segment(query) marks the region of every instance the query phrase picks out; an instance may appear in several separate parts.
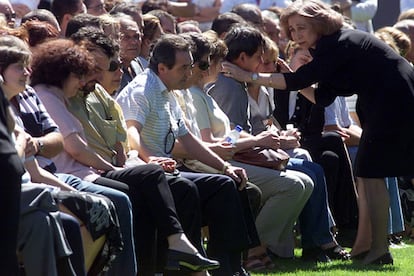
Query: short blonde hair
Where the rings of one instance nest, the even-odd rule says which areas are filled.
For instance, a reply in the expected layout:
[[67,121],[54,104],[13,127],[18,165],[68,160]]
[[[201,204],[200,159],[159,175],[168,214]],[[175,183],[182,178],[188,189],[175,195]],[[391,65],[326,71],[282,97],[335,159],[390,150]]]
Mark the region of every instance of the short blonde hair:
[[288,20],[291,16],[298,15],[305,17],[311,25],[317,34],[322,35],[329,35],[334,33],[341,29],[343,25],[344,20],[342,15],[334,10],[328,5],[320,1],[316,0],[297,0],[282,11],[280,21],[280,25],[284,30],[289,39],[292,39],[288,24]]
[[[387,42],[387,39],[383,37],[389,36],[392,40],[394,45],[395,45],[397,52],[399,52],[401,56],[405,57],[410,50],[411,46],[411,42],[409,36],[395,27],[388,26],[378,29],[375,33],[375,35],[386,42]],[[386,43],[389,44],[391,43]]]
[[267,36],[264,36],[264,51],[266,52],[270,52],[273,57],[274,57],[275,61],[277,61],[279,54],[279,49],[276,43],[271,39]]

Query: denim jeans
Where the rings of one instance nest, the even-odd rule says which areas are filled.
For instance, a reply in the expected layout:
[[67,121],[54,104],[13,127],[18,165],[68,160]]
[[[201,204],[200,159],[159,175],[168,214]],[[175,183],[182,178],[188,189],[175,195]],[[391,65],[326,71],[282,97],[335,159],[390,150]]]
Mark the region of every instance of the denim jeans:
[[133,232],[132,209],[131,202],[126,194],[117,190],[88,182],[69,174],[56,174],[59,179],[76,189],[80,191],[89,192],[103,195],[109,198],[115,205],[120,225],[120,228],[124,244],[124,249],[117,257],[112,264],[111,268],[109,270],[107,275],[121,275],[125,276],[127,275],[137,275],[137,268],[134,244]]
[[294,158],[290,158],[287,169],[299,171],[308,175],[314,181],[314,188],[310,197],[304,207],[299,217],[302,240],[302,248],[307,248],[318,247],[333,241],[333,234],[330,229],[332,217],[330,214],[327,198],[326,185],[323,168],[316,163]]

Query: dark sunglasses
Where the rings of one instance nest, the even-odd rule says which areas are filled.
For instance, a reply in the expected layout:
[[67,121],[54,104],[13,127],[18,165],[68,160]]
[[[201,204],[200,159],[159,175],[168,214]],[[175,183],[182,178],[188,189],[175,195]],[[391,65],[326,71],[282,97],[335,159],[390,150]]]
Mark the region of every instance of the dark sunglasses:
[[211,64],[207,61],[199,61],[198,64],[199,69],[203,71],[205,71],[209,69],[210,65]]
[[113,72],[119,69],[120,67],[120,62],[117,60],[112,60],[110,63],[108,71],[111,72]]

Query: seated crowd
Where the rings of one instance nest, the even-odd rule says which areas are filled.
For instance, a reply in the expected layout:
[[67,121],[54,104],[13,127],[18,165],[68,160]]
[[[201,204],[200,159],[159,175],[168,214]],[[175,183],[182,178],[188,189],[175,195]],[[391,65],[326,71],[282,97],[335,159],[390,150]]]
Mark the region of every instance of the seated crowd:
[[[6,224],[1,238],[0,268],[4,275],[18,275],[19,268],[27,275],[189,275],[241,276],[254,272],[277,270],[277,258],[293,258],[299,236],[303,261],[322,262],[357,259],[370,249],[370,227],[361,214],[364,207],[358,199],[359,190],[353,172],[353,164],[362,131],[356,116],[343,96],[326,108],[313,104],[297,91],[282,91],[253,83],[241,82],[221,72],[223,60],[254,73],[293,72],[312,60],[312,55],[289,38],[279,26],[279,17],[290,1],[276,1],[280,6],[259,6],[238,1],[176,1],[70,0],[24,1],[0,0],[0,168],[5,178],[0,181],[0,220]],[[414,25],[396,23],[395,27],[383,28],[374,34],[411,62],[411,40],[407,33],[414,32]],[[284,152],[290,159],[283,171],[235,159],[237,154],[253,148]],[[389,236],[404,232],[397,178],[385,178],[390,196]],[[343,28],[357,28],[350,12],[357,8],[335,4],[334,8],[346,18]],[[226,137],[238,125],[243,129],[238,139],[230,143]],[[414,174],[399,176],[414,187]],[[367,262],[380,264],[393,263],[389,261]],[[343,247],[353,247],[350,253]]]

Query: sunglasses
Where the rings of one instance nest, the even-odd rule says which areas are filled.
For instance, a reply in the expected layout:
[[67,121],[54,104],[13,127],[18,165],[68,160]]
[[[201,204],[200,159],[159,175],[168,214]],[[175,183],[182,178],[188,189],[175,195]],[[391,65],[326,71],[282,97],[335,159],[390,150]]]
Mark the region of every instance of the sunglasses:
[[110,63],[108,71],[110,72],[114,72],[119,69],[121,64],[120,63],[118,60],[112,60]]
[[211,64],[207,61],[199,61],[198,64],[199,69],[203,71],[205,71],[209,69],[210,65]]

